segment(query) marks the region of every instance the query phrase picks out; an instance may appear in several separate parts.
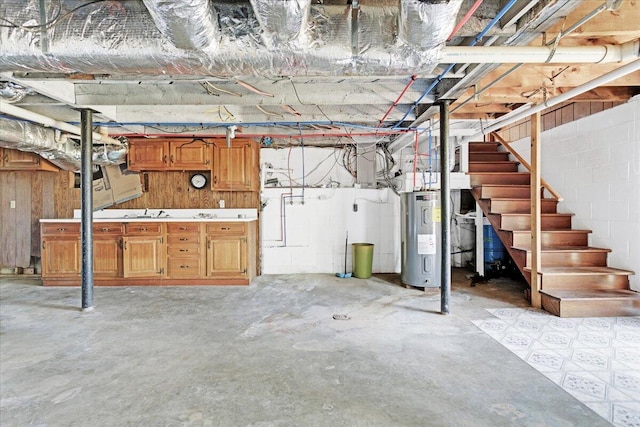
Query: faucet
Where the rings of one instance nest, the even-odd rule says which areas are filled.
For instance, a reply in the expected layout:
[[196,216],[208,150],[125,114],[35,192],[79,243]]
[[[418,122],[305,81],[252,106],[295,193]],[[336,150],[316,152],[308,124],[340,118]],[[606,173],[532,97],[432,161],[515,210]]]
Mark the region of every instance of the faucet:
[[157,217],[159,217],[164,213],[166,212],[164,210],[160,210],[157,215]]

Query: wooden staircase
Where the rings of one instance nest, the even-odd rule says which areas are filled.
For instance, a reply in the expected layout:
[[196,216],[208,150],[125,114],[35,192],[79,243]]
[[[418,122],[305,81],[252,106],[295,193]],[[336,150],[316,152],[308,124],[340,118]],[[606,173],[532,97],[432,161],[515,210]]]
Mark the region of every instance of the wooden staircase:
[[[629,316],[640,315],[640,294],[630,290],[628,277],[634,272],[608,267],[607,258],[610,249],[589,247],[588,236],[592,230],[572,229],[572,214],[557,213],[558,199],[544,197],[541,201],[541,266],[540,275],[542,308],[555,315],[563,317],[576,317]],[[531,218],[530,173],[518,171],[518,162],[511,161],[508,152],[500,150],[497,142],[470,142],[469,147],[469,160],[468,167],[473,195],[526,280],[531,283]]]

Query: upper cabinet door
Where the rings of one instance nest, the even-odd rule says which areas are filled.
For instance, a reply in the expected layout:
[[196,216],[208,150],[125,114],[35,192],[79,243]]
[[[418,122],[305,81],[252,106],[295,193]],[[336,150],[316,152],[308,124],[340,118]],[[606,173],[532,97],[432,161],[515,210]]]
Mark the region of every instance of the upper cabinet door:
[[169,142],[162,140],[131,140],[128,155],[128,169],[140,171],[145,170],[164,170],[168,169],[170,165],[169,160]]
[[214,143],[213,158],[212,190],[239,191],[253,191],[257,189],[256,180],[258,176],[257,169],[256,157],[257,146],[250,141],[241,141],[233,140],[230,148],[226,146],[226,142],[218,142]]
[[186,141],[181,141],[177,140],[170,143],[170,165],[172,169],[189,170],[196,170],[200,171],[210,169],[211,163],[211,146],[200,140]]
[[5,148],[5,149],[0,148],[0,168],[10,170],[30,170],[34,171],[38,170],[47,171],[58,171],[59,169],[54,165],[41,158],[38,154],[31,152],[26,152],[18,150]]

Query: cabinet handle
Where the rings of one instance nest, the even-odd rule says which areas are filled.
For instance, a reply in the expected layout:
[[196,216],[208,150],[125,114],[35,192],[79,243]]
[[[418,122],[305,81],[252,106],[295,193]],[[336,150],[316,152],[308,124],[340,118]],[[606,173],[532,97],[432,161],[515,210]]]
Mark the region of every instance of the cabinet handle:
[[221,227],[221,230],[228,230],[226,231],[230,230],[230,227]]
[[179,238],[179,241],[187,241],[190,239],[188,238]]
[[125,242],[124,240],[123,245],[123,249],[126,250],[127,250],[126,240]]
[[145,231],[149,230],[145,227],[141,227],[140,229],[139,227],[139,231]]
[[207,248],[210,249],[211,249],[211,242],[209,239],[207,242]]
[[45,241],[43,241],[42,244],[42,249],[45,249]]
[[217,182],[217,177],[215,174],[213,178],[213,183],[216,184]]
[[56,230],[60,231],[64,231],[67,229],[65,228],[59,228]]
[[121,240],[123,239],[119,240],[119,245],[120,249],[123,249],[123,240]]
[[187,252],[190,250],[186,249],[179,249],[179,252]]
[[106,228],[104,226],[101,230],[101,231],[106,232],[110,231],[110,228]]
[[183,269],[187,269],[190,267],[187,265],[181,265],[180,268]]
[[171,155],[170,156],[170,162],[173,163],[174,162],[174,158],[173,154]]
[[165,165],[167,162],[167,155],[164,155],[162,161]]

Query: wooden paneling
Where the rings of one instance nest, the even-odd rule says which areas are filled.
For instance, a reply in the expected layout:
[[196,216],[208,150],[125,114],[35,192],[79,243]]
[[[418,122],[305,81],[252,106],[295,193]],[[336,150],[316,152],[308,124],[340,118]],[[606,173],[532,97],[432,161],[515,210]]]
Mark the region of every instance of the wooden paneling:
[[[31,212],[32,203],[32,181],[31,179],[32,173],[28,172],[20,172],[16,174],[16,203],[15,229],[17,233],[15,240],[16,262],[16,266],[23,267],[29,267],[31,260],[31,232],[32,230],[31,217],[27,212]],[[28,190],[22,193],[23,189]]]
[[0,219],[2,226],[0,232],[0,266],[5,267],[13,267],[17,266],[16,262],[16,253],[15,248],[17,231],[15,227],[16,215],[16,209],[11,209],[11,201],[16,201],[16,172],[0,172],[0,200],[1,204],[0,213]]

